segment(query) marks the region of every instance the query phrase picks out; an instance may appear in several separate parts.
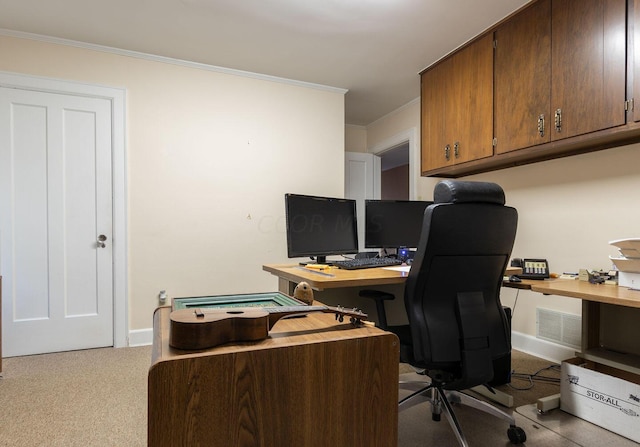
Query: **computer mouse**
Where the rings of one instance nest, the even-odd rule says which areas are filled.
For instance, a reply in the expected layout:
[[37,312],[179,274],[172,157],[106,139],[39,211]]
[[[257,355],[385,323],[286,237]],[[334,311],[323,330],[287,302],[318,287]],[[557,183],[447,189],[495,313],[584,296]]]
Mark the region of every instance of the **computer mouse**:
[[519,282],[523,281],[519,277],[515,275],[511,275],[509,278],[509,282]]

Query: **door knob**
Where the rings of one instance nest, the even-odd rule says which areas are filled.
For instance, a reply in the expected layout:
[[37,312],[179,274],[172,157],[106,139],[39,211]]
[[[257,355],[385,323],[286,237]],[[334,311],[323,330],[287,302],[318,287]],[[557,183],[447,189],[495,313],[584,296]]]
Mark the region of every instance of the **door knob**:
[[108,238],[104,235],[102,234],[98,236],[97,241],[97,246],[100,248],[105,248],[106,245],[105,242],[107,239]]

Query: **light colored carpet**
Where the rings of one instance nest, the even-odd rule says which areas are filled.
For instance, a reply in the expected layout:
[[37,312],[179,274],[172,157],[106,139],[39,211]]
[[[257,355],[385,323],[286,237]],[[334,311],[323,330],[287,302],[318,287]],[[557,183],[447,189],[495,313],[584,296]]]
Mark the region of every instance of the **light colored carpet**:
[[147,410],[147,374],[151,361],[151,346],[135,348],[108,348],[11,358],[3,359],[3,377],[0,381],[0,446],[33,447],[65,447],[112,446],[133,447],[146,445]]
[[[151,359],[151,346],[130,348],[109,348],[20,357],[3,359],[3,377],[0,381],[0,446],[21,447],[106,447],[140,447],[146,445],[147,429],[147,377]],[[562,413],[563,417],[555,424],[551,418],[540,420],[528,413],[508,409],[513,412],[517,422],[527,433],[526,447],[538,446],[585,447],[611,445],[599,442],[587,443],[583,438],[598,440],[594,435],[585,435],[587,429],[604,430],[589,423]],[[429,405],[423,404],[402,412],[399,417],[399,447],[438,446],[457,446],[457,442],[445,418],[440,422],[432,422]],[[506,423],[472,409],[456,406],[456,412],[471,446],[510,446],[506,433]],[[514,401],[532,403],[539,397],[558,393],[557,384],[542,384],[534,382],[533,388],[521,392],[510,389],[505,385],[499,387],[514,395]],[[548,366],[549,362],[514,351],[512,366],[519,373],[533,373],[542,367]],[[575,425],[568,431],[568,421]],[[401,372],[407,365],[400,365]],[[613,435],[616,440],[624,439]],[[519,387],[524,384],[513,383]]]

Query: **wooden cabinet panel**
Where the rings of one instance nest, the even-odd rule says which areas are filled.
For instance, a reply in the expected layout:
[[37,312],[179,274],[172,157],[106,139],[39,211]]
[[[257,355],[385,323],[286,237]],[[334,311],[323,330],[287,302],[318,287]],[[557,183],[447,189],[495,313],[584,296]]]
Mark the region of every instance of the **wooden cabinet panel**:
[[494,108],[496,153],[503,153],[522,148],[532,146],[550,141],[550,133],[553,128],[550,100],[551,86],[551,0],[545,0],[535,3],[499,27],[495,32],[496,48],[495,47]]
[[456,84],[453,90],[453,95],[455,102],[455,116],[454,127],[449,134],[451,135],[455,162],[460,163],[493,155],[493,37],[489,34],[465,48],[453,57],[453,74],[452,78]]
[[632,121],[640,122],[640,0],[632,0],[630,3],[629,31],[631,35],[631,40],[632,52],[629,53],[632,57],[630,61],[631,66],[628,71],[632,79],[632,92],[628,97],[633,99],[634,104],[631,111]]
[[456,164],[493,155],[493,40],[491,35],[487,35],[429,69],[421,74],[422,122],[422,172],[455,165]]
[[625,98],[626,40],[626,0],[552,0],[552,112],[561,111],[561,128],[552,132],[552,140],[560,139],[621,125],[625,123],[624,102]]
[[[422,155],[421,166],[422,172],[432,169],[444,167],[453,163],[450,146],[445,133],[446,109],[446,93],[447,75],[450,71],[451,59],[447,59],[421,75],[421,83],[422,131],[421,135],[422,143]],[[446,145],[449,145],[449,155],[447,158]]]

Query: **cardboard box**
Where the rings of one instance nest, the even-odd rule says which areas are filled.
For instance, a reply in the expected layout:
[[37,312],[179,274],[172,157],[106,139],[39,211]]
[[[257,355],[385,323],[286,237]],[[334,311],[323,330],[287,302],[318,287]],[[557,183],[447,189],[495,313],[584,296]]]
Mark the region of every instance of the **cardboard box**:
[[562,362],[561,369],[561,394],[560,401],[562,410],[637,442],[640,442],[640,377],[634,374],[623,371],[577,358],[573,358]]
[[640,273],[630,273],[621,271],[617,273],[619,274],[618,285],[621,287],[628,287],[628,288],[640,290]]

